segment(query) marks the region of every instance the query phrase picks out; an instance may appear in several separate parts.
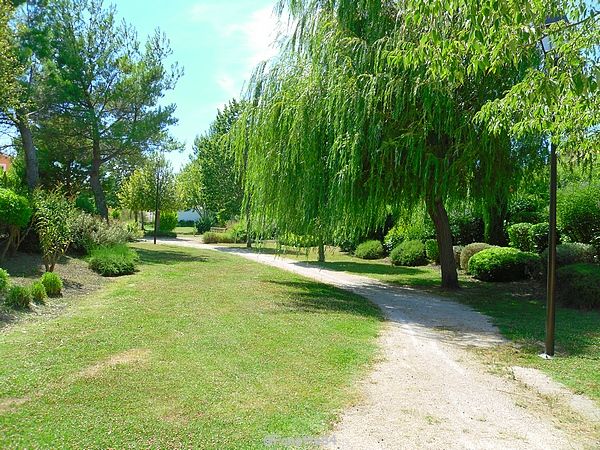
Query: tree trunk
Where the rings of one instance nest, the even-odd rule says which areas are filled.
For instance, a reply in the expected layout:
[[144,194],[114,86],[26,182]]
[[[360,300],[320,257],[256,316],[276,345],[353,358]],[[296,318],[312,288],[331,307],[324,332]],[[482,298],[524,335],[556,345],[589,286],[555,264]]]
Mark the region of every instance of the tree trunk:
[[320,243],[318,247],[318,262],[323,263],[325,262],[325,247],[323,243]]
[[486,205],[486,210],[484,214],[485,228],[485,242],[494,245],[503,246],[507,246],[507,238],[504,229],[504,224],[507,213],[507,200],[495,202],[492,204]]
[[34,146],[32,133],[26,114],[21,112],[17,116],[17,127],[19,131],[24,151],[26,175],[27,184],[30,191],[34,191],[39,182],[39,168],[36,150]]
[[100,215],[108,222],[108,210],[104,192],[101,184],[100,177],[101,160],[100,155],[100,145],[99,140],[94,140],[93,147],[92,167],[89,173],[90,177],[90,184],[95,198],[96,208]]
[[250,215],[250,209],[249,202],[246,206],[246,233],[247,235],[246,246],[248,249],[252,248],[251,224]]
[[436,234],[439,250],[442,278],[442,287],[446,289],[455,289],[459,288],[458,278],[458,274],[455,261],[453,247],[453,239],[447,212],[441,199],[436,198],[432,200],[428,201],[427,208],[436,230]]

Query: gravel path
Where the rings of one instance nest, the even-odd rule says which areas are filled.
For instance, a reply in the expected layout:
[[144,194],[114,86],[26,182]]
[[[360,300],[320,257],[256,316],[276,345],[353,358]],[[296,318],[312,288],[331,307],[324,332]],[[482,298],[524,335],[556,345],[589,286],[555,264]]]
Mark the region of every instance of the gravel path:
[[472,355],[469,346],[490,347],[504,342],[487,317],[463,305],[413,290],[394,287],[369,278],[323,269],[272,255],[259,254],[236,249],[204,245],[195,240],[163,240],[161,243],[224,251],[261,263],[280,268],[361,295],[379,306],[384,312],[388,321],[380,339],[381,357],[366,380],[361,382],[362,402],[343,412],[333,431],[328,448],[360,450],[395,449],[561,449],[600,448],[598,437],[575,435],[559,429],[550,414],[548,404],[538,393],[511,379],[493,374]]

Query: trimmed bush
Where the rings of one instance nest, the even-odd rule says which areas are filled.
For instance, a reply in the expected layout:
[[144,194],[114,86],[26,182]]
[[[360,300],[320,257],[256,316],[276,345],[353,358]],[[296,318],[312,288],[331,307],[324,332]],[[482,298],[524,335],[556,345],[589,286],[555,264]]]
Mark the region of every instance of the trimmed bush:
[[203,234],[203,243],[207,244],[228,243],[235,243],[234,237],[230,233],[224,232],[226,233],[216,232],[208,232]]
[[564,233],[574,242],[591,243],[594,237],[600,233],[600,183],[595,184],[581,185],[573,185],[559,192],[558,215],[559,222]]
[[41,280],[40,280],[44,287],[48,296],[57,296],[61,294],[63,286],[63,283],[61,279],[57,274],[51,272],[47,272],[42,275]]
[[484,243],[473,243],[464,247],[460,255],[460,267],[468,273],[469,271],[468,263],[471,257],[481,251],[487,249],[491,247],[491,245]]
[[31,290],[27,287],[13,285],[9,289],[6,296],[5,300],[5,304],[12,308],[23,308],[21,309],[29,308],[32,298]]
[[160,219],[159,230],[165,232],[171,232],[177,227],[178,223],[178,217],[176,212],[161,212]]
[[41,281],[37,281],[32,284],[30,289],[32,297],[32,301],[37,304],[45,304],[45,301],[48,296],[45,287]]
[[592,264],[575,264],[560,268],[557,272],[557,292],[559,301],[566,306],[574,307],[582,309],[589,309],[600,308],[600,265]]
[[1,294],[5,293],[8,289],[10,284],[10,278],[9,273],[5,270],[0,268],[0,294]]
[[383,246],[380,241],[375,240],[371,240],[362,243],[357,247],[354,253],[356,257],[367,260],[374,260],[383,258],[384,254],[384,250]]
[[114,277],[133,274],[139,261],[139,257],[137,253],[125,245],[117,245],[110,247],[99,247],[91,251],[89,262],[90,269],[106,277]]
[[[584,263],[590,263],[594,262],[595,248],[591,245],[579,243],[566,243],[564,244],[557,245],[557,266],[561,267],[573,264]],[[548,248],[542,254],[542,261],[544,264],[544,270],[546,270],[546,266],[548,259]]]
[[481,251],[471,257],[468,263],[470,273],[476,278],[483,281],[488,281],[501,282],[523,280],[531,277],[539,272],[540,258],[537,253],[523,252],[517,249],[509,247],[493,247]]
[[527,222],[523,222],[512,225],[508,227],[507,231],[509,238],[509,246],[518,249],[522,251],[529,251],[532,249],[531,240],[531,230],[533,226],[532,224]]
[[390,258],[393,265],[402,266],[419,266],[427,264],[427,260],[425,246],[420,240],[410,240],[402,243],[393,250],[390,255]]
[[439,264],[440,260],[440,254],[438,245],[437,240],[434,239],[430,239],[425,242],[426,255],[428,259],[436,264]]

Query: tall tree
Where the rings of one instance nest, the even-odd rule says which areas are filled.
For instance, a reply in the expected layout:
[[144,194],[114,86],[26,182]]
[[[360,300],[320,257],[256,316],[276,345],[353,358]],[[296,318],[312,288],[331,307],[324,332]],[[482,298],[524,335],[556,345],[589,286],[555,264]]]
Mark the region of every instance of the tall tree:
[[240,174],[227,136],[233,125],[237,121],[244,106],[236,100],[231,100],[222,111],[218,111],[217,116],[206,134],[195,139],[194,154],[191,161],[182,171],[179,177],[179,190],[187,206],[200,212],[216,214],[225,220],[240,214],[243,195],[243,191],[240,180]]
[[[369,0],[359,2],[282,0],[279,8],[289,12],[297,26],[283,54],[266,70],[258,70],[250,89],[253,104],[240,124],[250,124],[248,179],[245,186],[252,194],[257,214],[268,214],[282,218],[287,215],[284,197],[273,205],[260,201],[260,194],[272,191],[292,193],[291,204],[317,192],[325,191],[327,221],[337,228],[348,226],[365,230],[385,218],[388,204],[400,209],[410,209],[424,200],[436,229],[442,269],[442,286],[450,288],[458,287],[458,280],[452,249],[452,237],[445,205],[451,199],[496,195],[494,173],[501,127],[486,126],[475,120],[482,109],[501,100],[540,66],[540,55],[535,45],[544,29],[535,26],[532,33],[522,31],[533,24],[543,23],[547,14],[560,9],[558,0],[549,7],[536,3],[526,8],[519,2],[493,2],[481,11],[479,2],[460,0],[456,2],[407,0],[396,2]],[[308,161],[316,173],[325,166],[331,177],[310,178],[311,184],[296,176],[298,166]],[[320,213],[316,206],[305,204],[304,215],[315,217]],[[491,23],[494,40],[481,41]],[[328,138],[317,132],[321,126],[327,128]],[[239,138],[246,132],[241,126],[235,131]],[[514,130],[503,130],[512,136]]]
[[116,158],[154,150],[164,142],[167,127],[175,123],[175,105],[162,107],[158,104],[165,92],[173,88],[182,72],[175,66],[166,68],[165,61],[171,54],[167,38],[158,31],[149,38],[145,46],[140,46],[137,36],[133,28],[125,23],[117,24],[114,7],[105,7],[103,0],[58,0],[51,6],[48,18],[52,33],[51,46],[53,59],[48,80],[52,89],[54,108],[50,115],[66,115],[74,122],[73,130],[88,153],[82,160],[89,160],[88,172],[98,211],[103,217],[108,218],[108,210],[102,180],[104,166]]

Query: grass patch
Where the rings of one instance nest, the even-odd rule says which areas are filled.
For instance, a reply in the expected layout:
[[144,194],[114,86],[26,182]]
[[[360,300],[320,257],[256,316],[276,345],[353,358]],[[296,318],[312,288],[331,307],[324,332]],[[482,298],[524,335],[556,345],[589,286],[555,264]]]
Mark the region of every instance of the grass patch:
[[92,250],[89,257],[89,268],[103,276],[114,277],[125,275],[130,275],[134,273],[139,260],[137,253],[126,245],[117,245],[108,247],[99,247]]
[[381,317],[377,309],[363,299],[279,270],[216,252],[136,244],[142,262],[138,274],[111,282],[105,289],[82,298],[57,320],[21,324],[0,335],[0,386],[0,447],[157,448],[260,448],[266,435],[296,436],[317,435],[327,430],[339,410],[357,398],[355,380],[366,371],[374,355]]

